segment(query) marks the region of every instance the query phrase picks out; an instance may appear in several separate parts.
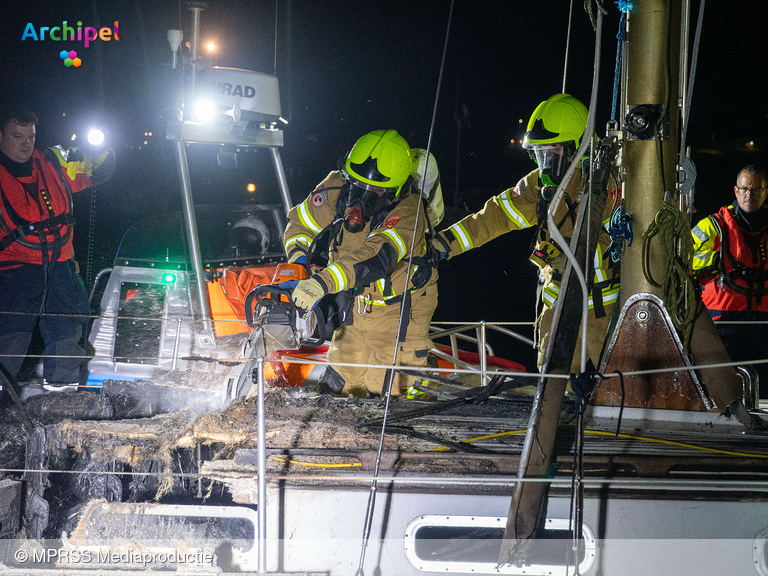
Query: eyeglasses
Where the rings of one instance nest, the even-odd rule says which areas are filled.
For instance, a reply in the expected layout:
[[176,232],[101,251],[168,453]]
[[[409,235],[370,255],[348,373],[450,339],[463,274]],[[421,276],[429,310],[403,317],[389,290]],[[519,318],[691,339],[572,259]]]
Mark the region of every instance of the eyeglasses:
[[758,194],[763,193],[767,189],[766,187],[752,188],[745,188],[736,186],[737,190],[741,193],[749,193]]

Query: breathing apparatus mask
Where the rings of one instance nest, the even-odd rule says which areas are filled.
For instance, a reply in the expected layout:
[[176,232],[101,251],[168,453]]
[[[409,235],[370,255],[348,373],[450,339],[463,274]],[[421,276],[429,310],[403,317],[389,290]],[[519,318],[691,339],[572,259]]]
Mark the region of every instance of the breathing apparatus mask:
[[344,226],[347,231],[354,233],[362,231],[368,221],[376,214],[385,208],[394,198],[396,190],[356,184],[345,178],[341,193],[346,197],[346,207],[350,209],[344,222]]
[[532,147],[529,151],[529,155],[538,165],[540,178],[544,187],[556,187],[561,183],[571,159],[575,153],[575,146],[573,142],[569,142],[563,144],[559,143],[547,145],[537,145]]

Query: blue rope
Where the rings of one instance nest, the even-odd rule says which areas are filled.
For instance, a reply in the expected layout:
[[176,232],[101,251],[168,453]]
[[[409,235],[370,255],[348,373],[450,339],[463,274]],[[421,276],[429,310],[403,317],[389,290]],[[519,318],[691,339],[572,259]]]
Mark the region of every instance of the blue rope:
[[623,251],[623,242],[627,240],[627,246],[631,246],[633,239],[633,233],[631,227],[631,215],[624,212],[623,207],[619,206],[612,213],[609,221],[608,232],[611,238],[611,243],[607,251],[614,263],[619,262]]
[[616,122],[616,114],[620,81],[620,76],[623,47],[623,43],[626,38],[626,19],[627,13],[633,9],[633,4],[632,0],[619,0],[615,2],[621,12],[619,31],[617,35],[618,42],[614,78],[613,96],[611,118],[612,121]]

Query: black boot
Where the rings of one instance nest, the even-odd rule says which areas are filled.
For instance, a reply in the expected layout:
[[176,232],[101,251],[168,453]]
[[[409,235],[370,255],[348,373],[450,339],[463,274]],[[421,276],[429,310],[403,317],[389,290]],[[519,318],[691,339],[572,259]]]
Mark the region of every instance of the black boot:
[[341,375],[338,374],[331,366],[327,366],[319,381],[319,392],[322,394],[340,394],[344,388],[345,382]]

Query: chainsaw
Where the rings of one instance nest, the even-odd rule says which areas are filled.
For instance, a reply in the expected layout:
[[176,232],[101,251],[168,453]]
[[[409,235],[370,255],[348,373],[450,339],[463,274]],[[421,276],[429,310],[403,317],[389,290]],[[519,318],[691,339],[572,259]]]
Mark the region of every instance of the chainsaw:
[[325,342],[325,320],[319,307],[308,311],[298,308],[291,299],[291,290],[279,286],[286,281],[306,279],[310,276],[304,264],[284,263],[278,266],[271,284],[258,286],[245,297],[245,315],[248,325],[252,327],[252,331],[241,347],[239,359],[253,359],[253,361],[241,363],[230,375],[230,383],[234,385],[234,397],[243,397],[247,395],[256,376],[256,359],[260,356],[266,360],[282,350],[297,350],[302,346],[319,346]]

